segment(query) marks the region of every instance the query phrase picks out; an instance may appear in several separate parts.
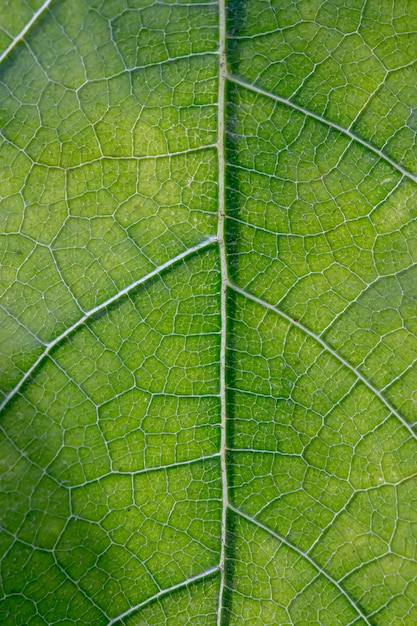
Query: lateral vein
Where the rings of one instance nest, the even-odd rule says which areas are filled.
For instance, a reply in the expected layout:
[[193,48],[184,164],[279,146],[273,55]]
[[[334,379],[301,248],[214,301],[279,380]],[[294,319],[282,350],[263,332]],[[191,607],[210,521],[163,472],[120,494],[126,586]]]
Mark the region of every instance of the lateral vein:
[[20,32],[16,37],[3,52],[0,56],[0,63],[4,60],[15,47],[23,40],[25,36],[32,26],[41,15],[49,6],[53,0],[46,0],[43,4],[34,14],[31,19]]
[[347,368],[369,389],[373,392],[386,407],[402,424],[407,429],[414,439],[417,439],[417,433],[414,432],[411,426],[395,408],[367,378],[335,350],[330,346],[326,342],[321,336],[317,335],[307,327],[295,320],[289,315],[284,312],[277,307],[252,294],[233,283],[229,282],[230,288],[236,292],[264,307],[276,313],[285,319],[291,324],[295,326],[318,342],[324,349],[331,354],[342,364]]
[[288,106],[297,111],[349,137],[352,141],[360,144],[388,163],[405,177],[417,183],[417,176],[406,169],[388,156],[380,149],[354,133],[350,130],[317,114],[302,106],[297,104],[286,98],[280,96],[249,83],[233,75],[227,75],[229,81],[242,87],[248,90],[270,98],[275,101]]
[[340,584],[338,581],[329,574],[311,557],[289,541],[284,537],[274,531],[255,518],[249,515],[233,505],[229,503],[229,507],[234,513],[260,528],[288,547],[310,563],[313,567],[339,590],[339,591],[346,599],[352,607],[368,626],[372,626],[367,617],[351,596],[348,593]]
[[181,253],[157,267],[146,275],[138,279],[121,290],[116,294],[90,310],[84,313],[82,317],[64,331],[52,341],[46,345],[42,353],[25,373],[17,384],[6,396],[0,406],[0,413],[22,387],[39,365],[47,356],[51,351],[55,347],[63,340],[83,325],[95,315],[106,309],[110,305],[115,303],[128,294],[136,288],[153,278],[159,275],[165,270],[170,268],[178,262],[207,247],[218,238],[214,235]]
[[154,601],[172,592],[183,588],[188,585],[203,579],[218,571],[218,565],[189,578],[182,582],[172,586],[169,588],[161,590],[146,600],[130,608],[115,618],[109,620],[108,626],[111,626]]

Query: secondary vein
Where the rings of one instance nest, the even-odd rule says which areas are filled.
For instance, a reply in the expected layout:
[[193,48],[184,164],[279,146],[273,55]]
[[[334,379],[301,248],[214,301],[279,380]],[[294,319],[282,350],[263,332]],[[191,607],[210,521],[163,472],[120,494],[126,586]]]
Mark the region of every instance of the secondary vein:
[[52,341],[46,345],[42,353],[25,373],[14,388],[7,394],[0,406],[0,413],[18,392],[40,364],[48,355],[60,342],[82,326],[95,315],[101,312],[111,305],[118,301],[142,284],[159,275],[165,270],[211,244],[216,240],[216,236],[212,236],[205,240],[188,249],[162,264],[144,276],[138,279],[124,288],[114,295],[90,310],[85,312],[83,316]]
[[160,598],[169,594],[174,591],[179,590],[185,587],[189,584],[205,579],[218,570],[218,565],[203,572],[193,576],[169,588],[160,590],[153,596],[134,606],[133,606],[118,616],[108,621],[108,626],[111,626],[116,623],[127,617],[138,610]]
[[368,626],[371,626],[371,624],[366,616],[358,605],[336,579],[326,572],[314,559],[284,537],[280,535],[264,524],[255,518],[249,515],[240,509],[230,504],[229,507],[234,513],[260,528],[294,551],[307,561],[321,574],[334,585],[345,598],[352,607]]
[[46,0],[38,10],[34,14],[31,19],[20,32],[15,38],[3,52],[0,56],[0,64],[18,44],[19,42],[23,40],[26,34],[41,15],[48,8],[52,1],[53,0]]
[[228,75],[228,80],[233,83],[238,85],[248,90],[267,97],[275,101],[290,107],[311,118],[349,137],[351,141],[358,143],[372,152],[380,158],[388,163],[405,177],[417,183],[417,176],[410,172],[398,163],[385,154],[383,151],[354,133],[350,130],[317,114],[302,106],[297,104],[286,98],[284,98],[245,81],[233,75]]
[[297,327],[315,340],[328,352],[334,356],[338,361],[346,367],[364,384],[372,391],[387,408],[402,424],[409,432],[413,439],[417,439],[417,433],[414,432],[412,427],[395,408],[369,380],[356,368],[351,364],[329,345],[323,340],[321,336],[317,335],[307,327],[297,321],[277,307],[254,295],[244,289],[233,283],[229,283],[230,288],[236,292],[264,307],[276,313],[285,319],[291,324]]

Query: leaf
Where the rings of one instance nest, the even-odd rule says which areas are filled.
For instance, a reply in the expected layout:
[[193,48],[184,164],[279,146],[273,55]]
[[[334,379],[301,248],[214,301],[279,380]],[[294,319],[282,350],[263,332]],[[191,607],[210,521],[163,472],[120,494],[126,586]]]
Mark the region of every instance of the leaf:
[[416,84],[417,4],[403,0],[302,1],[230,0],[227,7],[210,1],[78,0],[4,2],[0,10],[1,205],[1,458],[2,473],[1,596],[1,624],[250,625],[412,625],[417,623],[416,587],[417,487],[416,405],[417,373]]

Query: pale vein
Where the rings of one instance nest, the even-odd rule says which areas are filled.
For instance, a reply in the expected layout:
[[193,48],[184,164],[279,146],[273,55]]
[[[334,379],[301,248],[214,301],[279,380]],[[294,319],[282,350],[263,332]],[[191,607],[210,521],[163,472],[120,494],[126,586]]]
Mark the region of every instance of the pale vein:
[[383,151],[346,128],[319,115],[302,106],[297,104],[286,98],[284,98],[245,81],[235,76],[229,74],[228,78],[231,82],[251,91],[285,105],[333,129],[350,138],[351,141],[358,143],[374,153],[374,154],[388,163],[405,177],[417,183],[417,176],[410,172],[398,163],[385,154]]
[[43,4],[34,14],[31,19],[20,32],[16,37],[3,52],[0,56],[0,63],[4,60],[15,47],[23,40],[25,36],[32,26],[41,15],[49,6],[53,0],[46,0]]
[[110,626],[116,623],[140,609],[166,595],[168,595],[172,592],[183,588],[190,584],[206,578],[218,570],[218,565],[203,572],[191,577],[186,580],[171,587],[158,592],[153,596],[130,608],[123,613],[109,621],[107,626]]
[[365,377],[356,368],[340,355],[319,336],[298,321],[275,306],[252,294],[233,283],[230,283],[230,288],[239,293],[243,296],[255,302],[265,308],[269,309],[282,317],[318,342],[326,351],[333,355],[336,359],[353,373],[366,387],[372,391],[387,408],[403,425],[409,432],[414,439],[417,439],[417,433],[414,432],[411,426],[370,381]]
[[295,545],[288,541],[285,537],[280,535],[258,520],[232,505],[229,505],[230,509],[234,511],[238,515],[260,528],[298,554],[304,559],[308,561],[313,567],[338,589],[340,593],[344,596],[350,605],[360,616],[368,626],[372,626],[366,616],[355,602],[339,583],[339,582],[318,565],[311,557]]
[[9,393],[0,405],[1,412],[9,402],[19,391],[24,384],[40,364],[59,343],[87,322],[91,318],[119,300],[144,283],[159,275],[165,270],[170,268],[178,262],[185,259],[195,253],[208,246],[216,240],[216,236],[212,236],[181,253],[157,267],[149,273],[130,284],[108,299],[85,313],[83,316],[47,345],[42,353],[25,373],[17,384]]

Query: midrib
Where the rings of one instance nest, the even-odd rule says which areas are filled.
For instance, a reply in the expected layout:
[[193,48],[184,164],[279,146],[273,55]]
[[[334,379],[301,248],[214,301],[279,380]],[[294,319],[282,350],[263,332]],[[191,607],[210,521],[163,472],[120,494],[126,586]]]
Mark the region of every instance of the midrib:
[[228,282],[225,237],[225,94],[226,72],[226,11],[225,0],[219,0],[219,65],[217,145],[218,153],[218,229],[217,233],[220,259],[221,285],[220,297],[221,317],[220,356],[220,399],[221,415],[220,430],[221,434],[220,453],[222,492],[221,532],[220,571],[220,584],[217,617],[217,626],[221,626],[224,612],[224,595],[226,584],[226,540],[227,528],[228,488],[226,449],[226,424],[227,420],[226,409],[226,335],[227,313],[227,288]]

